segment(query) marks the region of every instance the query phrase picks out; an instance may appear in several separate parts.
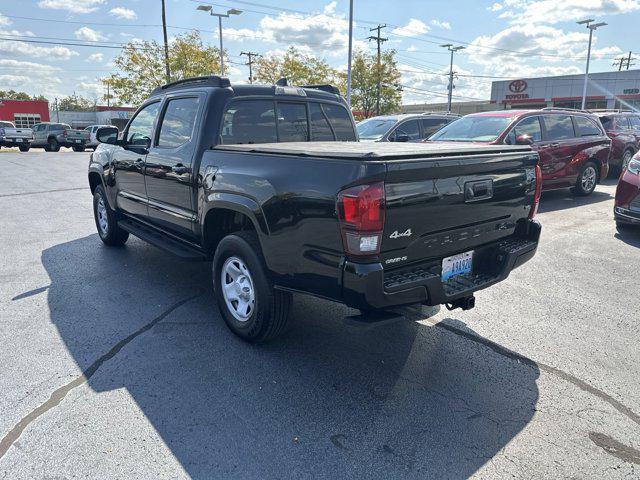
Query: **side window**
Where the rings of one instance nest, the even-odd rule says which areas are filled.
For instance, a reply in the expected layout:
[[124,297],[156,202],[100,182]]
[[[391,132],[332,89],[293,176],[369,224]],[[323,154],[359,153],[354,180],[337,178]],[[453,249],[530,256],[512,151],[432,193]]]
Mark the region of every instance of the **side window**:
[[313,102],[309,104],[311,131],[311,141],[333,141],[335,138],[332,128],[327,117],[318,103]]
[[277,102],[277,116],[279,141],[284,142],[309,141],[309,136],[306,109],[305,103],[291,103]]
[[242,100],[233,102],[228,106],[223,116],[223,123],[220,141],[223,144],[239,144],[268,143],[277,142],[276,126],[275,105],[273,101],[267,100]]
[[[540,121],[538,116],[531,116],[533,117],[528,117],[520,121],[512,130],[513,134],[513,142],[515,145],[515,139],[522,135],[527,135],[531,137],[534,142],[538,142],[542,140],[542,133],[541,128]],[[509,136],[511,137],[511,133]]]
[[176,148],[189,142],[192,136],[199,105],[199,98],[197,97],[170,99],[165,109],[160,127],[157,147]]
[[153,126],[158,113],[160,102],[156,102],[146,106],[138,112],[129,125],[127,132],[127,142],[134,145],[139,145],[146,146],[150,144],[153,130]]
[[629,119],[630,123],[632,128],[636,130],[640,130],[640,117],[636,116],[630,116]]
[[626,116],[616,116],[614,121],[616,130],[625,130],[629,129],[629,123]]
[[428,138],[437,131],[443,126],[451,121],[449,119],[427,118],[421,120],[423,129],[423,138]]
[[574,117],[576,124],[579,136],[583,137],[588,136],[598,136],[603,135],[599,127],[590,119],[585,117],[579,116]]
[[547,135],[545,140],[560,140],[574,138],[575,134],[571,116],[567,115],[544,115],[543,118]]
[[344,106],[329,104],[322,104],[322,108],[335,132],[336,140],[341,141],[356,141],[356,136],[354,127],[350,115]]
[[420,134],[418,120],[408,120],[408,121],[401,123],[395,130],[390,139],[397,139],[400,135],[408,136],[408,141],[415,141],[420,139]]

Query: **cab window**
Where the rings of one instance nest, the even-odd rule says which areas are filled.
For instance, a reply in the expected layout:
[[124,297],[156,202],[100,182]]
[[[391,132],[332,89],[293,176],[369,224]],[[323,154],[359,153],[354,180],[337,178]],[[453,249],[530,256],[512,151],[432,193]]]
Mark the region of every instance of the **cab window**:
[[277,102],[277,123],[279,142],[295,142],[308,141],[309,137],[306,108],[305,103],[299,103]]
[[155,102],[142,108],[130,122],[127,132],[127,143],[134,145],[149,146],[151,141],[154,123],[158,113],[160,102]]
[[231,103],[227,108],[223,117],[223,124],[220,139],[221,144],[242,144],[265,143],[277,142],[275,104],[272,100],[239,100]]
[[333,132],[332,128],[326,115],[322,109],[319,103],[311,102],[313,103],[309,103],[310,121],[311,127],[311,137],[313,141],[331,141],[335,140],[335,136]]
[[322,104],[322,108],[330,123],[335,133],[336,140],[341,141],[356,141],[355,131],[351,117],[346,108],[340,105],[330,104]]
[[172,99],[167,103],[160,127],[157,147],[172,148],[176,148],[189,142],[192,137],[199,104],[199,97],[184,98]]

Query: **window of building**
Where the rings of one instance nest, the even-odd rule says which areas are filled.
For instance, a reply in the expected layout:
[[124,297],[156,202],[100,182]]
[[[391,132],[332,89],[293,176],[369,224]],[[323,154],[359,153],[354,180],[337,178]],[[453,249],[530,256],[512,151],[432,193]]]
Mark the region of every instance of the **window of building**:
[[199,100],[198,96],[197,97],[181,98],[170,100],[167,104],[160,128],[158,143],[158,147],[172,148],[176,148],[189,142],[192,136],[198,110]]
[[277,107],[277,124],[279,139],[280,142],[284,142],[309,141],[309,136],[306,109],[305,103],[292,103],[278,102]]
[[569,139],[575,137],[575,133],[571,116],[567,115],[544,115],[543,118],[545,126],[547,140],[558,140]]
[[27,114],[16,113],[14,116],[14,123],[17,128],[29,128],[36,124],[41,122],[40,114]]
[[582,137],[589,136],[598,136],[603,135],[599,127],[590,119],[585,117],[579,116],[574,116],[578,133],[578,135]]

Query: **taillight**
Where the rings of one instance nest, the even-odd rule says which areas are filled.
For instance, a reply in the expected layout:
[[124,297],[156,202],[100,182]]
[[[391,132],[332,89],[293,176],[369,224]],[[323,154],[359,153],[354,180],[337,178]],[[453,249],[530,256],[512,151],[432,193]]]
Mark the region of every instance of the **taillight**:
[[385,219],[385,193],[384,182],[370,184],[352,187],[339,192],[337,202],[337,207],[343,244],[346,253],[355,256],[377,255],[380,251],[382,235]]
[[541,170],[539,165],[536,165],[535,170],[535,179],[536,183],[535,187],[534,200],[533,204],[529,213],[529,218],[532,219],[534,218],[537,212],[541,196],[542,178]]

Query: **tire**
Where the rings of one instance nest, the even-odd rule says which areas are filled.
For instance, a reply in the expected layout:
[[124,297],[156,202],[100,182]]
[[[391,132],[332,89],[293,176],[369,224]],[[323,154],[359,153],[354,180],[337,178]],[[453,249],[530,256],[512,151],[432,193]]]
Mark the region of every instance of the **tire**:
[[20,145],[19,147],[19,151],[22,152],[28,152],[30,150],[30,146],[28,145]]
[[85,147],[83,146],[72,146],[73,151],[76,152],[83,152],[85,151]]
[[[223,238],[216,249],[212,266],[214,294],[221,314],[230,330],[245,341],[253,343],[261,343],[274,339],[285,330],[288,320],[292,297],[291,293],[275,290],[267,269],[257,236],[254,232],[237,232]],[[237,272],[235,280],[232,272]],[[225,284],[230,286],[225,289]]]
[[45,150],[49,152],[59,152],[60,150],[60,146],[58,142],[55,138],[50,138],[48,141],[47,146],[45,146]]
[[632,158],[634,154],[633,150],[629,149],[623,153],[623,155],[621,161],[620,169],[620,173],[625,169]]
[[98,185],[94,192],[93,205],[94,217],[98,233],[103,243],[109,246],[120,247],[124,245],[129,237],[129,233],[122,229],[117,224],[117,217],[115,212],[110,208],[102,185]]
[[593,162],[589,161],[581,169],[577,179],[576,184],[572,191],[575,195],[582,196],[587,196],[593,193],[598,180],[597,165]]

